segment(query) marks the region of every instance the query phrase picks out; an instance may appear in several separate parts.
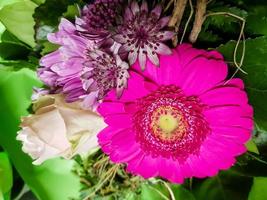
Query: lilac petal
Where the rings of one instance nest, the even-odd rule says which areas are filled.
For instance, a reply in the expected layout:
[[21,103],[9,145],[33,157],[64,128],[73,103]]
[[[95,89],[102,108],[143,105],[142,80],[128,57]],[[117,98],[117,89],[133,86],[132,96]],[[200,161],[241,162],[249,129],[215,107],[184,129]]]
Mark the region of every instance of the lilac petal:
[[88,109],[89,108],[95,108],[96,104],[97,106],[97,100],[98,94],[99,92],[97,91],[93,91],[95,92],[92,92],[84,97],[83,103],[83,107]]
[[75,27],[71,22],[64,18],[61,18],[61,21],[59,25],[59,31],[63,31],[70,34],[74,33],[76,31]]
[[134,16],[135,15],[140,11],[140,9],[138,3],[135,1],[134,0],[131,4],[131,10]]
[[142,70],[144,70],[146,65],[146,54],[143,53],[143,49],[140,49],[138,57],[139,63]]
[[154,65],[159,66],[159,59],[156,52],[151,49],[151,48],[147,46],[146,50],[147,48],[147,54],[149,59]]
[[164,17],[159,20],[158,23],[160,27],[160,29],[161,29],[166,26],[167,26],[168,22],[169,22],[170,18],[169,16],[165,17]]
[[122,94],[124,89],[127,88],[127,82],[128,74],[124,74],[127,76],[125,76],[121,79],[118,79],[117,83],[116,94],[118,99],[120,98]]
[[136,62],[137,58],[137,54],[138,56],[137,51],[135,48],[134,50],[129,52],[128,56],[129,64],[132,65]]
[[125,9],[124,18],[126,21],[132,20],[133,16],[133,14],[130,8],[128,7]]
[[157,18],[158,19],[159,19],[162,11],[162,7],[158,4],[151,12],[151,14],[154,14]]
[[92,79],[88,79],[90,80],[83,80],[83,88],[86,92],[93,83],[95,81]]
[[162,31],[158,33],[157,36],[158,37],[160,41],[164,41],[172,39],[175,35],[175,33],[171,31]]
[[123,44],[127,42],[127,38],[129,38],[125,35],[121,34],[116,34],[118,35],[114,35],[113,38],[116,42]]
[[140,10],[146,12],[148,12],[148,6],[146,1],[144,0],[142,1],[144,2],[142,2]]
[[155,49],[156,53],[160,54],[161,55],[168,55],[172,54],[172,50],[166,45],[162,43],[157,43],[160,45],[155,46],[158,48]]
[[135,49],[135,43],[130,45],[128,43],[123,45],[122,45],[119,51],[121,53],[125,52],[129,52],[130,50]]

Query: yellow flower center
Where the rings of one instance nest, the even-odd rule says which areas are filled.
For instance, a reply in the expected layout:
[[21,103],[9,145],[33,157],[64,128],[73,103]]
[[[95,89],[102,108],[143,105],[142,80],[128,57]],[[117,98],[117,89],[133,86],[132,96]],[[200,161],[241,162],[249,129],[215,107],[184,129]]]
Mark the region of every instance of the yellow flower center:
[[160,107],[154,110],[151,117],[151,127],[153,135],[154,135],[164,141],[169,141],[181,139],[185,133],[186,132],[187,124],[182,114],[177,108],[170,106],[160,106]]
[[168,133],[172,133],[179,125],[179,120],[170,114],[164,114],[166,115],[161,115],[158,121],[158,125],[161,129],[164,132]]

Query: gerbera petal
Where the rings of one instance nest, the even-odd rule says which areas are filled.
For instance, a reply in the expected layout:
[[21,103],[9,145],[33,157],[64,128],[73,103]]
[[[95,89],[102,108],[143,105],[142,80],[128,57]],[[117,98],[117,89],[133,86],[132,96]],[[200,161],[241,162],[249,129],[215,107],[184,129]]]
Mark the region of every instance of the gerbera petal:
[[243,144],[249,140],[252,135],[251,130],[246,129],[241,127],[231,127],[223,126],[219,127],[217,126],[215,127],[211,127],[213,133],[217,135],[218,137],[222,137],[226,138],[231,139],[235,142],[238,143]]
[[111,115],[113,114],[126,113],[125,109],[124,108],[124,104],[123,104],[119,102],[103,102],[98,108],[98,112],[103,116]]
[[146,155],[148,156],[144,156],[144,157],[140,162],[138,166],[136,166],[135,170],[134,168],[135,172],[136,172],[141,175],[145,178],[148,178],[153,177],[158,175],[157,163],[157,159],[150,157],[152,156]]
[[[183,183],[183,178],[184,180],[182,173],[179,162],[171,159],[162,158],[158,158],[158,163],[159,175],[163,177],[168,177],[168,180],[172,182],[172,183],[176,183],[179,184]],[[170,170],[165,170],[168,169]]]
[[[101,113],[106,119],[106,123],[116,129],[123,130],[100,142],[101,147],[108,151],[111,159],[121,162],[126,162],[128,171],[136,175],[140,175],[146,178],[159,176],[174,183],[182,183],[184,178],[196,177],[203,178],[209,176],[214,176],[222,169],[227,169],[233,165],[236,157],[246,151],[245,142],[250,138],[253,125],[253,109],[248,103],[247,95],[243,89],[243,82],[239,79],[225,80],[227,72],[227,67],[219,53],[215,51],[196,50],[189,45],[181,45],[169,56],[161,55],[159,61],[161,67],[158,68],[148,59],[146,68],[142,73],[138,61],[133,65],[131,75],[126,93],[122,95],[122,99],[117,99],[110,94],[104,99],[104,103],[108,102],[124,104],[116,109],[107,104],[102,109]],[[167,126],[161,119],[169,119],[172,123]],[[172,133],[172,138],[166,137],[165,131]],[[178,120],[179,130],[175,125]]]
[[181,62],[176,52],[174,51],[173,50],[173,54],[169,56],[160,56],[160,62],[159,66],[161,67],[156,68],[155,66],[152,62],[148,61],[146,69],[144,71],[140,71],[140,67],[138,63],[135,63],[132,67],[136,70],[140,72],[144,76],[147,78],[160,85],[161,84],[165,85],[168,84],[175,84],[180,81],[179,80],[179,74],[181,71]]
[[227,74],[227,66],[223,61],[211,59],[208,59],[204,57],[198,57],[200,58],[196,58],[189,63],[185,66],[184,67],[179,76],[179,82],[180,80],[179,86],[184,90],[187,95],[198,95],[206,91],[215,86],[221,82],[226,78]]
[[222,87],[217,87],[208,91],[203,94],[200,95],[200,98],[203,103],[207,105],[213,106],[224,105],[234,105],[247,104],[248,98],[247,100],[247,96],[245,92],[239,88],[235,87],[230,87],[224,86]]
[[134,72],[130,72],[130,77],[131,77],[128,82],[128,86],[124,91],[123,95],[122,96],[118,101],[116,94],[116,93],[114,90],[109,93],[106,98],[106,100],[111,101],[129,102],[133,101],[133,98],[136,97],[142,97],[146,95],[150,92],[145,86],[145,82],[144,78],[140,75]]
[[253,127],[252,119],[249,118],[253,113],[252,107],[248,105],[246,106],[226,106],[209,108],[203,112],[208,122],[212,125],[216,125],[233,126],[238,126],[249,129],[249,130]]

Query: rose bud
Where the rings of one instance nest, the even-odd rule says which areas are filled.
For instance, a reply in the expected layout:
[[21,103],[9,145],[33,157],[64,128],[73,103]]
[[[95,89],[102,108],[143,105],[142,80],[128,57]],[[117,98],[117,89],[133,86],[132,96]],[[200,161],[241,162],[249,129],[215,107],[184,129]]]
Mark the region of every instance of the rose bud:
[[22,128],[18,133],[17,139],[22,141],[23,144],[22,149],[25,153],[29,154],[35,161],[32,163],[38,165],[50,158],[61,156],[67,159],[71,159],[74,155],[86,153],[98,147],[97,136],[96,136],[106,125],[101,117],[96,112],[81,109],[81,102],[65,103],[63,95],[45,95],[37,99],[33,104],[33,108],[34,114],[22,118],[21,127]]

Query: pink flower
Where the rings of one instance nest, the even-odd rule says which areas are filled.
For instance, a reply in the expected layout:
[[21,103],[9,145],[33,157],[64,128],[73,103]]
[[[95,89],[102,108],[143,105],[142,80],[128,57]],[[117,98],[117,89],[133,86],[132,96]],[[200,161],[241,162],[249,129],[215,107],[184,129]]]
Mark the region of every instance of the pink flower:
[[[132,173],[146,178],[159,176],[165,178],[174,183],[182,183],[185,178],[214,176],[222,169],[227,169],[235,163],[235,157],[245,152],[246,148],[244,144],[250,138],[253,125],[253,110],[249,104],[242,80],[236,78],[228,81],[225,80],[227,73],[227,66],[218,52],[193,49],[190,45],[184,44],[177,47],[170,56],[160,56],[160,68],[155,67],[149,61],[143,76],[131,71],[127,88],[120,99],[116,99],[116,91],[110,92],[98,109],[108,126],[98,134],[99,142],[102,149],[114,163],[127,163],[127,170]],[[137,63],[132,67],[137,70],[141,67]]]
[[128,72],[127,73],[128,64],[120,59],[118,55],[108,54],[99,49],[99,46],[93,41],[79,34],[74,25],[63,17],[59,26],[59,31],[48,35],[48,40],[53,43],[60,45],[59,49],[43,57],[40,61],[41,68],[38,71],[39,78],[47,85],[51,87],[52,93],[62,93],[66,95],[66,102],[73,102],[82,99],[83,101],[84,108],[95,108],[107,92],[114,88],[117,88],[118,96],[120,96],[127,84]]

